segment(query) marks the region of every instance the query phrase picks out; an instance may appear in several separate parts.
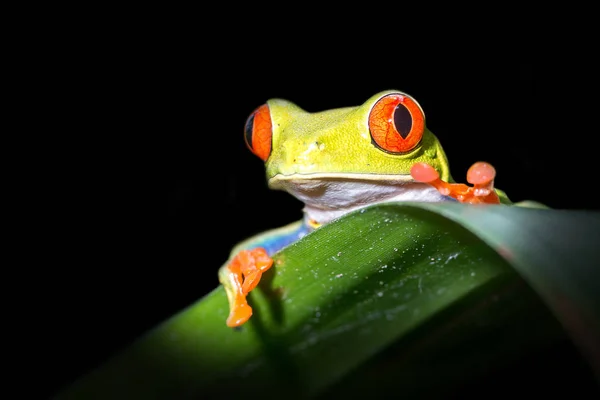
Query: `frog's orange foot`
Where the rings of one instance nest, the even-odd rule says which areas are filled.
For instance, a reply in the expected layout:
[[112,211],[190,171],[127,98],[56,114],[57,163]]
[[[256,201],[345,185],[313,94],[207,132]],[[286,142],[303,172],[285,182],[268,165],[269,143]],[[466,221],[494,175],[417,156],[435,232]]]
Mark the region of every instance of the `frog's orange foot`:
[[230,327],[237,327],[245,323],[252,316],[252,309],[247,302],[247,296],[258,284],[264,272],[272,266],[273,261],[264,248],[257,248],[250,250],[243,250],[238,253],[226,267],[219,273],[220,279],[224,286],[229,300],[230,313],[226,323]]
[[252,309],[247,303],[244,298],[244,301],[238,303],[230,309],[230,313],[226,321],[227,326],[232,328],[240,326],[249,320],[252,315]]
[[430,164],[420,162],[422,163],[415,163],[411,168],[411,175],[416,181],[426,183],[437,189],[441,194],[455,198],[461,202],[469,191],[469,186],[463,184],[449,183],[440,179],[439,174]]
[[442,194],[456,199],[460,202],[475,204],[480,203],[499,204],[500,202],[493,185],[495,174],[495,169],[489,163],[483,162],[477,162],[470,167],[467,173],[467,182],[473,185],[472,187],[458,183],[449,183],[441,180],[437,171],[431,165],[424,163],[415,163],[411,169],[411,175],[416,181],[426,183],[436,188]]

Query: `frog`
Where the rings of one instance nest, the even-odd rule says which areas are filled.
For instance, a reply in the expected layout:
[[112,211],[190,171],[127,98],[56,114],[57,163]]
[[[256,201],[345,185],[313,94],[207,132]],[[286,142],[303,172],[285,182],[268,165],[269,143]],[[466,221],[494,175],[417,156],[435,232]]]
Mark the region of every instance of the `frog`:
[[267,184],[270,189],[287,191],[303,203],[302,218],[287,225],[254,235],[234,246],[228,259],[218,271],[218,278],[226,293],[229,306],[229,314],[225,322],[229,328],[239,328],[252,317],[252,309],[247,298],[259,283],[262,277],[273,265],[274,254],[317,229],[349,213],[378,203],[389,202],[441,202],[450,201],[472,204],[512,204],[506,193],[494,187],[496,171],[490,163],[478,160],[468,170],[466,179],[470,185],[455,182],[451,175],[447,157],[437,137],[427,128],[424,110],[413,96],[399,90],[385,90],[371,96],[361,105],[314,112],[306,111],[290,101],[279,98],[269,99],[250,113],[243,129],[245,143],[248,149],[264,163]]

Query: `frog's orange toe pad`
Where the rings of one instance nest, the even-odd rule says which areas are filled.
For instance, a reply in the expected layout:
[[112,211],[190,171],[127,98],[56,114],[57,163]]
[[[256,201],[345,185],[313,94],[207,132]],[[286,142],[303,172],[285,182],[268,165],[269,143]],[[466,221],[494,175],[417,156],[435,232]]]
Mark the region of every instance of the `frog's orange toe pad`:
[[231,310],[230,314],[226,322],[227,326],[232,328],[240,326],[246,322],[252,315],[252,308],[247,304],[240,304]]
[[491,164],[484,162],[477,162],[470,167],[467,173],[467,182],[468,182],[474,185],[486,185],[493,181],[495,177],[496,173],[495,169]]
[[411,168],[410,172],[412,177],[417,181],[427,183],[435,181],[439,179],[439,175],[437,171],[433,167],[428,164],[420,162],[421,163],[415,163]]

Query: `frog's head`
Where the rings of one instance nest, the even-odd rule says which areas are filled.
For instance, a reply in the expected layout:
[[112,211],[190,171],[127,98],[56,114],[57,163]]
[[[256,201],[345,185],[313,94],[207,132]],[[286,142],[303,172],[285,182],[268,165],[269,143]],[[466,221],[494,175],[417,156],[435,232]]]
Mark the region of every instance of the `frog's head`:
[[[410,174],[411,165],[418,162],[426,162],[437,170],[444,181],[451,179],[446,156],[437,138],[426,128],[424,111],[414,98],[400,91],[390,90],[376,94],[359,106],[309,113],[289,101],[278,99],[272,99],[254,111],[247,120],[245,131],[246,142],[251,151],[265,162],[269,187],[288,191],[305,203],[308,209],[348,211],[358,207],[382,201],[397,200],[433,201],[441,200],[439,194],[428,185],[415,182]],[[330,219],[331,215],[320,217],[314,213],[317,220]]]

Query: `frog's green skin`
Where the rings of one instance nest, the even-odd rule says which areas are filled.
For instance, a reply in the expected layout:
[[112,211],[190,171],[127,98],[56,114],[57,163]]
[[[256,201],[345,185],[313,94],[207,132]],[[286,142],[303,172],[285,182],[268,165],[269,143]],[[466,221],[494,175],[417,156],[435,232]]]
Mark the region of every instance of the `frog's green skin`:
[[[232,251],[232,256],[244,249],[263,247],[271,254],[300,238],[313,229],[349,212],[375,203],[393,201],[456,201],[443,195],[429,185],[413,181],[410,172],[411,166],[418,162],[424,162],[434,167],[443,181],[454,182],[451,176],[447,158],[437,138],[426,126],[420,144],[413,150],[405,154],[391,154],[374,145],[369,132],[368,119],[374,104],[385,95],[393,93],[407,94],[396,90],[390,90],[377,93],[359,106],[309,113],[289,101],[278,99],[267,100],[273,127],[271,151],[265,163],[267,183],[271,189],[288,191],[304,203],[304,218],[285,227],[268,231],[250,238],[236,246]],[[502,191],[496,190],[503,204],[512,203]]]

